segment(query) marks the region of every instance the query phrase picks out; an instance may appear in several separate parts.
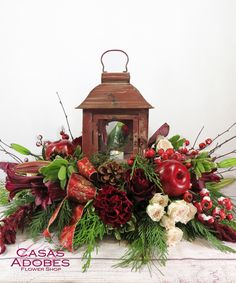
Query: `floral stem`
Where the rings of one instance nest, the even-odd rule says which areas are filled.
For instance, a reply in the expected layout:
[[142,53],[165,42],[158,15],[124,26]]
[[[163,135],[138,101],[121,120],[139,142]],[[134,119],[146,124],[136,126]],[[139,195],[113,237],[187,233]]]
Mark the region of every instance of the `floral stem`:
[[57,91],[56,93],[58,97],[59,101],[59,103],[60,103],[66,119],[66,121],[70,135],[72,140],[74,139],[71,131],[68,119],[68,116],[67,115],[63,104]]

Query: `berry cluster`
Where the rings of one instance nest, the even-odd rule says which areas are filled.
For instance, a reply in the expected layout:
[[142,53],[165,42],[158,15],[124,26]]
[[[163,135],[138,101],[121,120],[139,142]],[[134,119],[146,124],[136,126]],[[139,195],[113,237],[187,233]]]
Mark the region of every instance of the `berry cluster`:
[[220,221],[226,219],[226,217],[229,221],[233,220],[233,215],[229,212],[233,209],[233,205],[230,199],[222,197],[218,198],[218,205],[220,205],[213,208],[213,204],[212,200],[210,196],[210,192],[206,189],[205,188],[200,191],[199,195],[201,199],[199,200],[201,201],[194,201],[193,203],[194,205],[197,209],[198,214],[197,216],[199,221],[203,223],[212,224],[216,221]]

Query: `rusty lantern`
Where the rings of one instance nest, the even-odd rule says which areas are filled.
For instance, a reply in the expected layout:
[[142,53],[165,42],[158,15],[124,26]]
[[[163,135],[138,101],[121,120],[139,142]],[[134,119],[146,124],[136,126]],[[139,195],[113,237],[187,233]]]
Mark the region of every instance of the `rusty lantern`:
[[[86,156],[90,156],[94,153],[99,152],[108,152],[115,157],[127,159],[130,154],[135,154],[147,147],[148,131],[148,123],[149,109],[153,107],[147,102],[136,88],[130,84],[130,75],[127,68],[129,57],[123,50],[113,49],[103,53],[101,57],[101,63],[103,67],[101,79],[101,84],[95,87],[81,104],[76,109],[83,109],[83,114],[82,145],[83,151]],[[126,55],[127,59],[124,72],[109,73],[104,70],[103,57],[105,54],[112,51],[119,51]]]

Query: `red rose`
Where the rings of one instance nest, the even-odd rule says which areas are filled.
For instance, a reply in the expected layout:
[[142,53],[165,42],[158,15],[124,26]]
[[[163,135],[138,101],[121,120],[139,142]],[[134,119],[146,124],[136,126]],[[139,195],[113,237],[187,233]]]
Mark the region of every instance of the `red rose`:
[[150,200],[153,196],[155,193],[157,189],[156,185],[148,180],[145,175],[143,169],[135,169],[132,178],[131,177],[131,170],[128,170],[126,176],[127,185],[127,189],[128,195],[136,202],[134,203],[146,202]]
[[132,209],[133,205],[132,203],[127,197],[125,192],[118,189],[112,186],[104,186],[98,193],[94,203],[95,210],[104,223],[110,225],[114,228],[116,228],[126,223],[131,219],[132,213]]

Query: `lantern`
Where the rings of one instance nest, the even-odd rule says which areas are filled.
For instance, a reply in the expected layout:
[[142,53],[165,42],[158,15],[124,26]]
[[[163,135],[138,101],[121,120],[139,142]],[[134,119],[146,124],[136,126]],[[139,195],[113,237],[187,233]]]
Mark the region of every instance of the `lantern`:
[[[123,50],[113,49],[103,53],[101,57],[101,62],[103,69],[101,80],[101,84],[95,87],[81,104],[76,109],[83,109],[82,149],[85,155],[90,157],[93,153],[100,152],[108,152],[114,157],[125,159],[131,154],[135,154],[147,147],[148,131],[148,123],[149,109],[153,107],[147,102],[136,88],[130,84],[130,74],[128,73],[127,66],[129,61],[129,57]],[[104,70],[103,57],[105,54],[112,51],[119,51],[126,55],[127,59],[124,72],[109,73]]]

